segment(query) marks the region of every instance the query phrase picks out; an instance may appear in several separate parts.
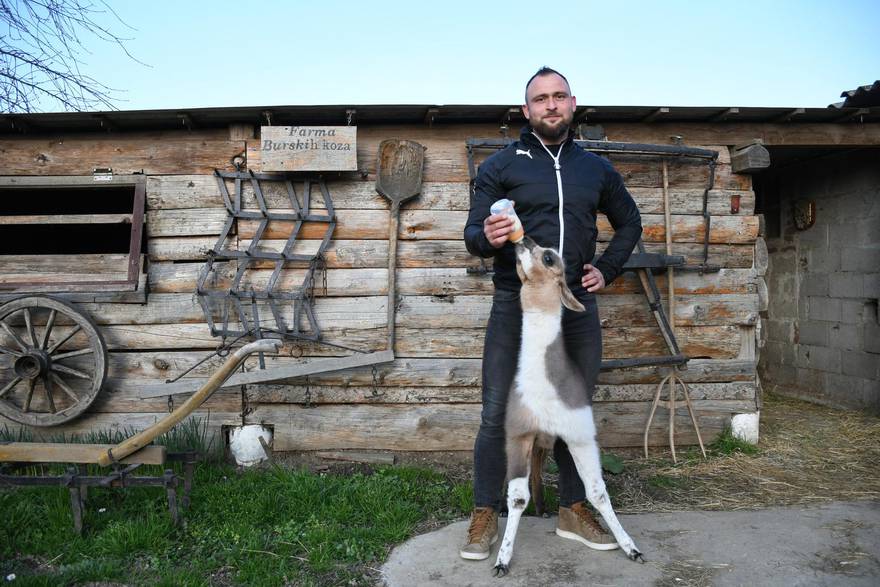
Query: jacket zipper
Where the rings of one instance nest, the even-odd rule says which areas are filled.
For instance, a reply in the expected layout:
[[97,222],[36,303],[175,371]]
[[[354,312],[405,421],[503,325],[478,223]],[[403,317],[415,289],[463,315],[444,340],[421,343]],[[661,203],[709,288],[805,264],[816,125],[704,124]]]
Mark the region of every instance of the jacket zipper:
[[557,183],[558,201],[558,217],[560,230],[559,233],[559,242],[558,253],[561,259],[563,257],[564,227],[563,211],[564,199],[561,175],[561,166],[559,162],[564,146],[564,142],[561,145],[558,153],[555,157],[536,133],[532,132],[542,146],[551,158],[553,160]]

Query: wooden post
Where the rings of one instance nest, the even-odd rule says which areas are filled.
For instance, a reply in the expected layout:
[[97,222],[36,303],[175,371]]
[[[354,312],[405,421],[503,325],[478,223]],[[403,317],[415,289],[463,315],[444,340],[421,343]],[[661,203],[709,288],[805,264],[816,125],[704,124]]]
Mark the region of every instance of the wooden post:
[[72,514],[73,515],[74,529],[77,534],[81,535],[83,531],[83,505],[79,486],[71,486],[69,489]]
[[193,453],[188,453],[184,465],[184,490],[182,502],[184,508],[188,509],[190,505],[190,495],[192,487],[194,468],[194,457]]
[[[668,169],[667,162],[664,158],[662,162],[662,179],[665,225],[666,252],[668,256],[672,254],[672,227],[668,188]],[[671,266],[667,268],[668,294],[668,320],[673,336],[675,335],[675,305],[674,282],[674,268]]]
[[180,517],[177,502],[177,493],[176,489],[177,485],[177,478],[172,469],[166,469],[164,473],[164,482],[166,490],[170,514],[174,525],[179,527],[180,523]]

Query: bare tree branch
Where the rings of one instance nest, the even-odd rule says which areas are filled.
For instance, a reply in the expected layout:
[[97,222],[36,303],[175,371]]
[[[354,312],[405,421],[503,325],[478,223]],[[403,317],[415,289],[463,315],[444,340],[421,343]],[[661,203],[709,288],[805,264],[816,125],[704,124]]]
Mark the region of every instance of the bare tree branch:
[[127,39],[119,36],[101,22],[109,13],[117,23],[131,29],[104,1],[76,0],[0,0],[0,112],[36,112],[47,106],[51,109],[62,108],[69,111],[116,109],[115,103],[120,99],[121,90],[112,88],[84,73],[87,55],[91,55],[85,43],[89,36],[102,42],[116,45],[133,61],[145,65],[131,55],[125,45]]

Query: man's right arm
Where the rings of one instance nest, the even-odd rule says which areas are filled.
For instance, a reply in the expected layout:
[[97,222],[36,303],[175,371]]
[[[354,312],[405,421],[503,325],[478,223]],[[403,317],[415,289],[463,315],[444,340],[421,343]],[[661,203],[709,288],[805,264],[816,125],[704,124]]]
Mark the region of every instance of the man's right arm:
[[493,202],[505,196],[499,181],[496,168],[491,160],[487,160],[481,166],[475,181],[474,192],[467,222],[464,231],[464,238],[467,250],[474,255],[482,257],[489,257],[494,256],[507,240],[507,234],[511,231],[513,222],[505,216],[497,215],[490,215],[490,208]]

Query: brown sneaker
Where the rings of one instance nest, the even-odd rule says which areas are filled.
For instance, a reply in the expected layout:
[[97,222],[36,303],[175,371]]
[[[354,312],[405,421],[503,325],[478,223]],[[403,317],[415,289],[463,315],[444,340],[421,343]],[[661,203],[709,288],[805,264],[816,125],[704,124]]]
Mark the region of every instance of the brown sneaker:
[[489,557],[491,546],[498,540],[498,514],[490,507],[481,507],[473,510],[468,531],[467,543],[460,549],[460,556],[465,559],[472,560],[483,560]]
[[602,528],[589,510],[584,502],[573,503],[571,508],[560,506],[559,511],[558,526],[555,532],[558,536],[578,541],[593,549],[600,550],[612,550],[618,548],[615,539]]

